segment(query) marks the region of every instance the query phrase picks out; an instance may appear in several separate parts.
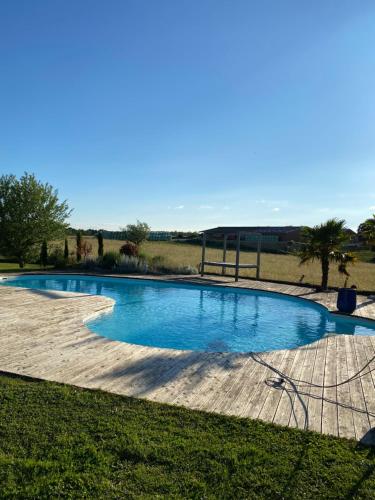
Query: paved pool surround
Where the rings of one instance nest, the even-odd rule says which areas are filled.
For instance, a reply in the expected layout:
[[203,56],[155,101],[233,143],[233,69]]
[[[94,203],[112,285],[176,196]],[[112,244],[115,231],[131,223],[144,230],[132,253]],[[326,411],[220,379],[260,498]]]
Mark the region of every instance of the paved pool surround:
[[[214,353],[147,347],[108,339],[92,333],[85,325],[86,321],[100,314],[111,313],[114,303],[109,297],[54,291],[43,291],[12,287],[0,287],[0,370],[7,372],[94,389],[212,412],[264,420],[268,422],[374,443],[375,413],[375,372],[368,371],[375,366],[375,361],[357,377],[347,383],[338,385],[358,372],[375,354],[375,336],[333,335],[301,347],[262,353]],[[237,284],[231,278],[169,276],[151,278],[173,281],[266,290],[288,294],[317,302],[334,312],[337,298],[337,293],[317,293],[312,288],[241,279]],[[375,320],[375,300],[359,295],[356,315]],[[145,279],[150,276],[138,276]]]

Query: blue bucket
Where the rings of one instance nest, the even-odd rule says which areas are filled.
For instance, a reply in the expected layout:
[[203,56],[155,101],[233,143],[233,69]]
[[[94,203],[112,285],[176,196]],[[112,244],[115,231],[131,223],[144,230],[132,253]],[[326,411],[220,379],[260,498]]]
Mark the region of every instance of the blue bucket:
[[357,294],[356,290],[351,288],[340,288],[338,292],[337,305],[337,309],[341,312],[345,313],[350,314],[354,312],[356,308]]

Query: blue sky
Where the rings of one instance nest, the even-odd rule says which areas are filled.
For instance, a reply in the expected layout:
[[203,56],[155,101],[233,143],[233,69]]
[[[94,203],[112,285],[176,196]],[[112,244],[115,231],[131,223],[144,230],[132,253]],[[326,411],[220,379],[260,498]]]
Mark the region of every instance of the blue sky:
[[375,3],[371,0],[352,1],[250,0],[100,0],[1,0],[0,5],[0,173],[34,172],[39,178],[54,185],[74,209],[71,221],[73,226],[115,229],[139,219],[147,221],[154,229],[201,229],[218,225],[251,225],[316,224],[334,216],[344,217],[352,228],[375,211]]

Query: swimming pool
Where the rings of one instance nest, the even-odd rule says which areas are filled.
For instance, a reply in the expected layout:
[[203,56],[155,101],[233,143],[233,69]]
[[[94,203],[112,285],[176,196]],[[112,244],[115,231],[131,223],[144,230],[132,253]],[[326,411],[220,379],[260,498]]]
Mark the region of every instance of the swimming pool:
[[322,306],[310,301],[271,292],[163,282],[151,280],[69,275],[48,275],[42,276],[31,275],[5,279],[0,283],[5,286],[14,286],[42,290],[56,290],[109,296],[115,300],[113,313],[102,315],[86,324],[95,333],[113,339],[135,344],[166,348],[221,352],[259,352],[298,347],[312,342],[330,334],[375,335],[375,322],[331,314]]

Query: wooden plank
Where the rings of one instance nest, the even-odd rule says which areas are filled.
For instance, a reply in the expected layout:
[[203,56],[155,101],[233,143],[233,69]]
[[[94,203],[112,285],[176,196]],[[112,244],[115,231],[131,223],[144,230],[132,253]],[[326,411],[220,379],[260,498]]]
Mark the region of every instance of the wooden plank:
[[[366,434],[370,427],[370,424],[361,383],[360,379],[356,378],[349,383],[352,405],[352,410],[355,434],[357,440],[359,440]],[[345,335],[347,358],[348,378],[353,376],[358,372],[358,368],[355,350],[353,342],[353,337],[349,335]]]
[[306,354],[303,362],[300,376],[301,382],[295,384],[298,391],[295,395],[295,399],[296,403],[293,404],[293,411],[290,416],[289,425],[291,427],[296,427],[302,429],[306,429],[308,426],[308,407],[310,398],[311,384],[314,368],[317,350],[318,342],[314,342],[314,343],[306,345],[302,347]]
[[350,384],[344,383],[348,378],[347,357],[345,336],[338,335],[336,339],[337,357],[336,367],[337,371],[337,382],[338,384],[337,389],[338,411],[338,435],[341,437],[352,438],[355,433],[352,407],[352,403],[350,391]]
[[290,363],[286,371],[286,380],[284,384],[285,390],[281,392],[281,397],[273,417],[273,422],[278,424],[288,426],[292,413],[294,416],[296,390],[298,390],[297,382],[295,379],[299,378],[300,371],[303,365],[305,353],[302,349],[292,349],[293,356],[290,359]]
[[337,355],[336,344],[336,335],[327,337],[327,349],[325,365],[323,394],[322,417],[322,432],[329,434],[338,435],[338,415],[337,392],[337,372],[336,359]]
[[[291,358],[291,351],[285,350],[280,352],[280,356],[274,366],[276,371],[270,374],[270,376],[267,381],[268,385],[267,386],[266,397],[261,408],[259,405],[259,412],[257,415],[253,412],[254,418],[260,418],[260,419],[272,422],[280,401],[285,390],[288,390],[288,384],[277,385],[277,379],[289,373],[290,368],[293,361]],[[293,350],[292,355],[296,353]],[[279,375],[278,371],[283,375]],[[274,386],[271,386],[273,382]]]
[[271,389],[266,383],[267,379],[275,375],[273,369],[279,365],[280,358],[282,355],[282,360],[286,357],[290,357],[290,351],[285,351],[280,353],[280,351],[274,351],[265,358],[260,352],[253,358],[258,361],[259,366],[255,372],[255,376],[254,379],[255,385],[251,393],[248,401],[241,412],[241,416],[247,416],[253,418],[257,418]]
[[[290,394],[289,419],[288,416],[288,411],[284,412],[285,417],[279,420],[282,425],[288,425],[292,427],[298,427],[299,421],[297,410],[301,411],[305,414],[307,407],[307,402],[304,398],[303,392],[304,388],[300,380],[305,380],[306,376],[304,371],[306,358],[310,356],[310,351],[309,346],[305,346],[298,349],[298,353],[293,364],[292,371],[290,374],[291,379],[289,385],[291,390]],[[283,404],[283,400],[279,403]],[[304,418],[304,425],[306,420]]]
[[317,348],[316,356],[312,378],[308,408],[308,416],[307,429],[322,432],[322,405],[323,389],[325,365],[326,360],[327,338],[324,338],[319,341]]
[[[226,386],[222,387],[221,395],[217,392],[215,393],[216,401],[212,401],[213,404],[212,409],[220,413],[229,414],[237,414],[238,411],[242,411],[242,407],[247,404],[248,404],[252,397],[255,389],[259,383],[258,376],[259,369],[261,368],[257,359],[256,355],[251,354],[247,354],[247,361],[236,377],[230,377]],[[268,353],[262,356],[262,359],[268,362],[273,359]]]
[[[364,345],[365,352],[367,359],[368,362],[370,362],[368,369],[373,371],[370,372],[374,387],[374,391],[375,389],[375,358],[374,360],[375,352],[375,342],[374,345],[371,341],[371,337],[369,336],[365,336],[361,339]],[[375,337],[373,337],[374,339],[375,341]]]
[[[363,341],[363,337],[357,336],[354,342],[354,337],[351,338],[356,356],[356,366],[357,372],[361,371],[358,376],[362,386],[365,405],[371,428],[375,428],[375,392],[371,373],[369,373],[369,367],[363,369],[370,361],[367,350],[364,345]],[[375,363],[373,363],[373,367],[375,368]]]
[[160,383],[158,388],[154,389],[147,397],[155,401],[160,401],[168,403],[173,403],[181,392],[184,391],[188,392],[189,389],[188,384],[198,368],[199,363],[204,362],[204,359],[208,358],[208,352],[206,357],[202,352],[186,351],[188,352],[180,352],[178,358],[177,362],[170,365],[166,370],[164,380]]
[[202,363],[199,359],[193,376],[189,377],[189,381],[183,383],[183,390],[179,391],[178,395],[173,401],[174,404],[183,404],[195,409],[200,409],[206,407],[205,402],[207,396],[210,392],[210,388],[218,382],[218,379],[233,376],[233,371],[231,367],[235,358],[235,354],[225,353],[209,353]]

